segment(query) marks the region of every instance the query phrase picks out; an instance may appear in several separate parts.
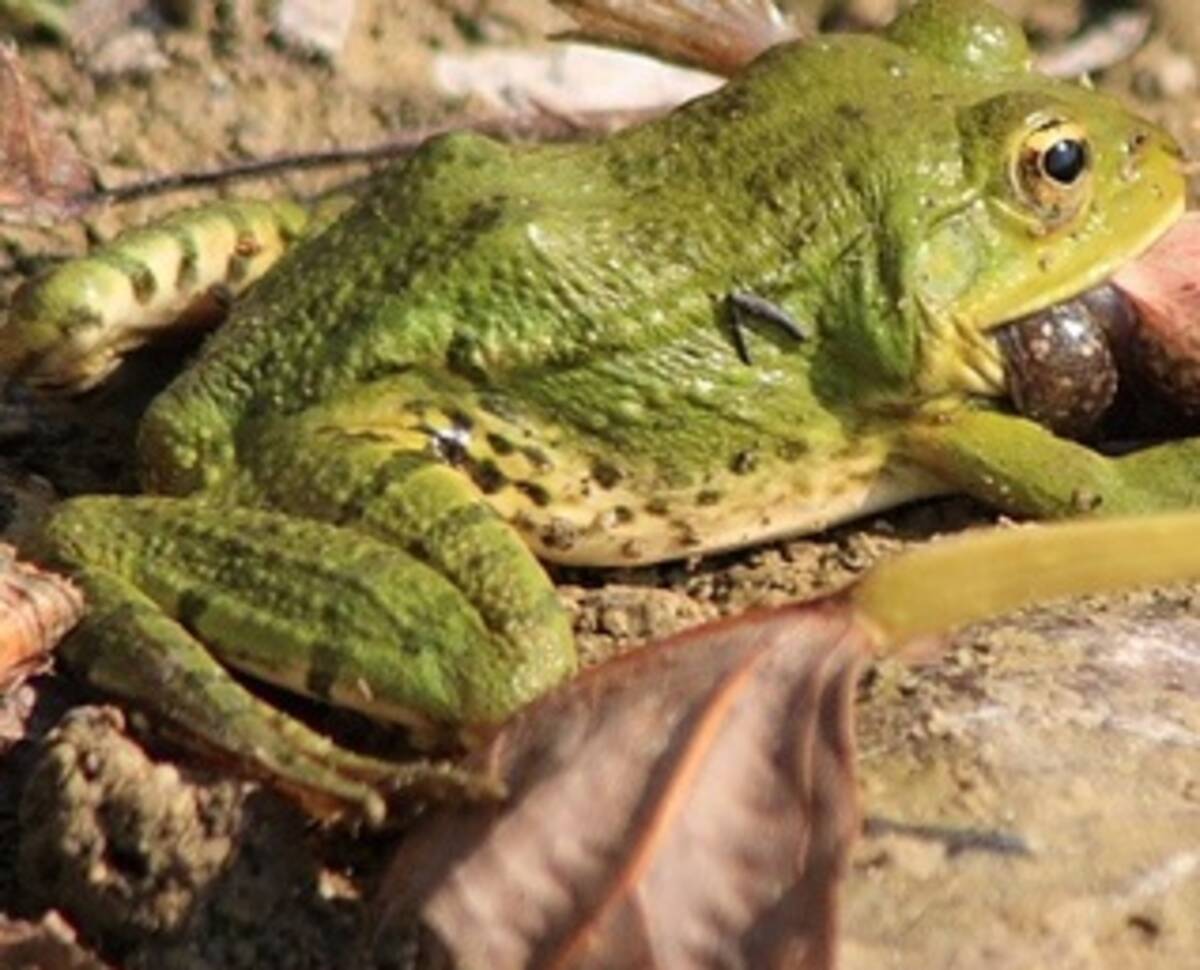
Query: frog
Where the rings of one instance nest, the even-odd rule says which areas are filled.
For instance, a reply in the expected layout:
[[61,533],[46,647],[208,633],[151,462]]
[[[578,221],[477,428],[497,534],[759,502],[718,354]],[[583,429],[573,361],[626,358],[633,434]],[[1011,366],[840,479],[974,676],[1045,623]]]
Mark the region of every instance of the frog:
[[[565,144],[511,145],[469,131],[441,135],[381,176],[353,206],[295,245],[253,285],[187,367],[148,407],[137,434],[142,495],[77,497],[57,506],[33,548],[41,561],[76,578],[90,607],[60,655],[96,685],[150,711],[162,724],[327,814],[379,821],[407,793],[483,797],[488,781],[438,762],[394,763],[339,746],[251,689],[257,680],[402,726],[427,744],[477,737],[578,670],[572,627],[546,566],[627,567],[697,557],[816,531],[929,495],[964,492],[1014,516],[1128,515],[1200,505],[1193,444],[1185,438],[1114,458],[1013,410],[997,330],[1087,292],[1164,235],[1186,207],[1181,151],[1166,133],[1101,92],[1038,74],[1021,27],[982,0],[919,0],[878,34],[834,35],[772,47],[717,91],[617,134]],[[14,313],[0,336],[0,370],[34,381],[110,370],[114,344],[87,340],[93,320]],[[179,230],[155,258],[135,247],[107,261],[144,303],[160,281],[193,277],[198,256]]]

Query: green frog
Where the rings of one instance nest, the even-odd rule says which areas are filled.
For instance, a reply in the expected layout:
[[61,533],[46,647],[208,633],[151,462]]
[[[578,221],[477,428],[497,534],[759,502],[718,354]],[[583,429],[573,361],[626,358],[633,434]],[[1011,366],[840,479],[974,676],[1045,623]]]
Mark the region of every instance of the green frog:
[[[920,0],[879,36],[837,36],[772,48],[723,88],[662,118],[600,140],[568,145],[509,146],[469,132],[438,137],[382,178],[351,210],[293,249],[254,287],[187,370],[148,409],[138,435],[144,497],[86,497],[63,503],[44,530],[40,555],[81,582],[91,607],[63,656],[100,686],[130,698],[246,769],[271,777],[315,808],[381,817],[390,794],[412,784],[470,790],[477,780],[434,766],[401,767],[341,749],[248,691],[229,669],[408,727],[427,738],[494,724],[577,669],[570,623],[541,562],[620,567],[705,554],[819,529],[931,493],[966,492],[1017,515],[1124,514],[1200,504],[1188,441],[1112,459],[1011,411],[996,329],[1089,290],[1155,241],[1184,211],[1180,150],[1164,133],[1103,95],[1036,74],[1022,30],[982,0]],[[24,376],[92,363],[87,323],[69,315],[56,321],[17,316],[0,340],[0,365]],[[194,278],[198,256],[182,234],[154,258],[135,249],[109,261],[147,301],[156,281]]]

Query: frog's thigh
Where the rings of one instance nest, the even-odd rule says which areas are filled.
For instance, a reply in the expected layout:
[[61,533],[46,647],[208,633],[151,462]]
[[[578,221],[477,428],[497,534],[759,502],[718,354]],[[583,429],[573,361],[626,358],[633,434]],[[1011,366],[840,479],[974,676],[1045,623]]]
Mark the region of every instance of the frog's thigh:
[[463,471],[431,456],[426,435],[406,429],[362,431],[311,416],[273,428],[268,442],[252,457],[259,485],[271,505],[311,518],[326,518],[406,550],[450,582],[476,610],[500,651],[505,676],[491,685],[491,710],[479,712],[485,720],[505,713],[539,695],[575,671],[576,655],[569,619],[546,572],[517,532],[494,511],[476,484]]
[[949,484],[1013,514],[1047,517],[1135,514],[1200,506],[1200,439],[1188,439],[1116,458],[1107,457],[1085,446],[1053,435],[1045,428],[1027,419],[995,412],[966,411],[913,425],[900,440],[907,457],[933,472]]
[[45,531],[53,555],[76,572],[88,598],[89,610],[82,627],[64,646],[66,659],[97,684],[145,705],[191,736],[297,791],[324,794],[326,802],[348,803],[377,816],[382,805],[374,790],[428,782],[454,788],[465,782],[436,767],[417,773],[345,752],[261,702],[237,683],[213,656],[264,679],[376,715],[415,722],[454,721],[490,697],[492,679],[504,677],[495,640],[460,592],[434,571],[394,547],[353,532],[276,513],[208,506],[187,499],[76,499],[62,506]]

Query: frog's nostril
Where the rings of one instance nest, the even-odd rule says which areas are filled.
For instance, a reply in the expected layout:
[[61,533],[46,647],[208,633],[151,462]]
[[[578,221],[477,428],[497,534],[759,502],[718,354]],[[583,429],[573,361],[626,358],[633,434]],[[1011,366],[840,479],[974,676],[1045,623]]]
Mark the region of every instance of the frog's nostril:
[[1126,144],[1126,150],[1129,155],[1137,155],[1143,150],[1150,140],[1149,135],[1146,131],[1138,130],[1131,136]]

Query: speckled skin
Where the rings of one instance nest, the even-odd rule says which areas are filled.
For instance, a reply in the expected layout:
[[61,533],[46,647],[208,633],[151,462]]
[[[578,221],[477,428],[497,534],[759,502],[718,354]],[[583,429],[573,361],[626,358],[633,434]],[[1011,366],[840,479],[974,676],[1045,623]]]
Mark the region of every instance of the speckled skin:
[[[813,529],[918,495],[962,488],[1021,514],[1138,510],[1196,502],[1186,451],[1159,451],[1114,462],[997,408],[1005,382],[990,328],[1084,290],[1154,240],[1183,210],[1177,151],[1166,136],[1098,94],[1031,74],[1020,30],[980,0],[922,0],[882,38],[846,37],[772,50],[721,91],[658,121],[601,141],[563,147],[508,147],[470,133],[440,137],[381,180],[369,198],[270,272],[184,375],[151,406],[140,432],[146,498],[77,500],[64,506],[46,532],[48,555],[80,576],[93,607],[67,653],[102,685],[127,693],[310,800],[381,813],[379,794],[399,782],[389,767],[341,752],[250,697],[209,654],[266,679],[416,726],[493,722],[575,669],[571,631],[536,557],[583,564],[646,563]],[[1090,168],[1070,190],[1047,183],[1029,147],[1049,127],[1087,138]],[[726,298],[737,291],[767,299],[803,327],[803,340],[764,320],[744,328],[749,363],[738,357]]]

